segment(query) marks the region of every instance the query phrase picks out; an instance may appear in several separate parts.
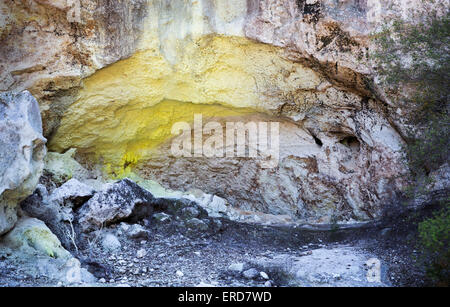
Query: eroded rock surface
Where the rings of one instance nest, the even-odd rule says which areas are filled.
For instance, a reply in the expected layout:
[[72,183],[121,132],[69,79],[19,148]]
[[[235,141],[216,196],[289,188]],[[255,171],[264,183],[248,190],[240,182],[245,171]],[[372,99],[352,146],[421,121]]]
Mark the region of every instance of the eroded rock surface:
[[107,65],[132,54],[140,32],[140,24],[146,13],[145,0],[120,2],[86,1],[58,1],[34,0],[32,1],[1,1],[0,6],[1,15],[0,22],[0,56],[2,60],[0,66],[0,91],[29,89],[34,96],[39,100],[44,120],[45,135],[50,135],[57,126],[66,107],[72,102],[81,83],[82,78]]
[[43,161],[46,151],[45,145],[46,141],[42,134],[42,124],[37,101],[28,91],[18,93],[1,93],[0,96],[0,235],[4,234],[12,228],[17,220],[16,211],[17,204],[33,192],[37,184],[44,165]]

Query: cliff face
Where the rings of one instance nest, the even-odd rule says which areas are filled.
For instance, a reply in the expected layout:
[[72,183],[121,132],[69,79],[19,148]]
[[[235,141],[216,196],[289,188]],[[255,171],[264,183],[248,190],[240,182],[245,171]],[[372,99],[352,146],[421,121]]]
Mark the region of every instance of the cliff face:
[[[39,102],[50,150],[61,152],[77,147],[79,157],[93,164],[100,164],[109,176],[125,176],[132,171],[174,189],[187,190],[196,188],[226,198],[230,204],[241,209],[288,216],[292,219],[318,223],[337,221],[369,220],[379,216],[384,205],[392,200],[403,184],[398,177],[404,170],[399,151],[402,141],[393,111],[374,84],[368,59],[369,35],[381,18],[373,8],[375,1],[289,0],[231,0],[171,1],[167,0],[103,1],[94,0],[66,1],[23,1],[0,3],[1,20],[0,45],[1,66],[0,91],[30,89]],[[211,119],[221,122],[280,122],[280,138],[279,165],[274,168],[262,168],[262,159],[236,158],[173,158],[170,153],[172,124],[181,121],[193,122],[194,114],[202,114],[204,123]]]

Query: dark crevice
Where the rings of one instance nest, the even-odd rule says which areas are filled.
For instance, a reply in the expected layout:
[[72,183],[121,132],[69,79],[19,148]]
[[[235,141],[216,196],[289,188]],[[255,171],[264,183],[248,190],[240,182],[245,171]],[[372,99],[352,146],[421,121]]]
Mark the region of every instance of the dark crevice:
[[313,135],[311,136],[313,137],[315,142],[318,146],[322,147],[323,144],[321,140],[317,137]]
[[354,136],[347,136],[338,142],[352,149],[359,151],[360,144],[358,139]]

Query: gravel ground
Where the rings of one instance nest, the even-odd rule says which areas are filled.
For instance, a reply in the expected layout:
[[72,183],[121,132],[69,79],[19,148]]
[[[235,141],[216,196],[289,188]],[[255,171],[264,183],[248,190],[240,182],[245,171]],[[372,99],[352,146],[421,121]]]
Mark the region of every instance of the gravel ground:
[[[260,276],[250,279],[244,277],[240,274],[230,274],[228,267],[233,263],[248,263],[259,257],[274,258],[281,254],[296,257],[308,255],[315,249],[331,249],[337,246],[353,247],[374,255],[382,261],[387,281],[394,286],[423,286],[426,281],[421,270],[416,267],[411,257],[414,253],[413,242],[409,243],[415,227],[408,221],[397,223],[395,227],[387,227],[383,224],[373,225],[354,229],[327,231],[313,231],[290,227],[280,227],[253,225],[221,220],[222,228],[215,233],[187,232],[174,224],[142,224],[148,232],[148,238],[130,239],[120,232],[121,225],[114,225],[101,231],[115,235],[121,243],[121,249],[115,252],[105,249],[98,238],[90,238],[91,244],[76,255],[83,267],[89,270],[99,280],[96,286],[260,286],[268,285],[268,280]],[[35,273],[30,273],[33,263],[20,260],[4,251],[0,256],[0,286],[56,286],[55,281]],[[269,281],[271,286],[287,286],[286,281],[279,277],[282,273],[270,272]]]

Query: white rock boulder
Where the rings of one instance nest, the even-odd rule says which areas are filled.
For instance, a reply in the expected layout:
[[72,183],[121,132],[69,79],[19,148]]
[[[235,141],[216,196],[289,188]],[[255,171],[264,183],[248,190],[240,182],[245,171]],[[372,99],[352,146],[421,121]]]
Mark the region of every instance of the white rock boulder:
[[16,208],[18,203],[33,192],[37,184],[43,168],[44,164],[43,160],[46,153],[46,149],[45,145],[46,141],[42,133],[42,122],[38,104],[36,100],[28,91],[18,93],[9,92],[0,94],[0,236],[11,230],[17,221]]

